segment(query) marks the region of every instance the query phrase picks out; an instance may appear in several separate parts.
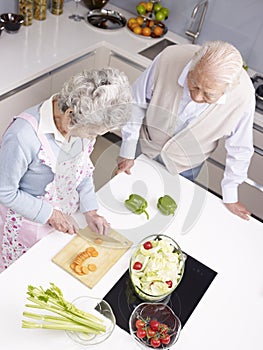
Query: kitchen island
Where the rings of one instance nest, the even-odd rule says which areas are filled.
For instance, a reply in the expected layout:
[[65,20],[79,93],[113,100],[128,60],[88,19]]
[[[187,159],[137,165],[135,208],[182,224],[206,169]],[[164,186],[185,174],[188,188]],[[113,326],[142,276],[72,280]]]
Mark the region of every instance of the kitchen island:
[[[247,222],[233,215],[227,210],[219,199],[181,176],[172,176],[159,164],[141,155],[136,161],[131,175],[119,174],[97,192],[100,208],[99,212],[109,220],[113,228],[134,241],[134,245],[143,237],[156,233],[166,234],[174,238],[185,252],[217,272],[217,275],[190,316],[183,328],[174,349],[183,350],[195,349],[212,350],[229,349],[233,350],[262,349],[263,281],[263,225],[252,218]],[[63,331],[21,329],[22,314],[25,309],[27,285],[31,285],[48,287],[51,281],[62,289],[66,298],[72,300],[79,296],[85,295],[103,298],[118,281],[128,268],[132,249],[127,251],[92,290],[87,287],[54,263],[51,260],[73,237],[56,231],[43,239],[0,275],[1,296],[0,309],[1,349],[20,350],[62,349],[79,350],[84,349],[80,345],[74,344]],[[117,325],[111,337],[101,344],[96,346],[96,350],[114,349],[119,350],[125,349],[132,350],[139,349],[127,332]],[[124,208],[123,201],[134,191],[148,198],[150,221],[141,215],[135,215]],[[176,199],[178,207],[174,216],[161,216],[156,207],[156,198],[164,194],[169,194]]]

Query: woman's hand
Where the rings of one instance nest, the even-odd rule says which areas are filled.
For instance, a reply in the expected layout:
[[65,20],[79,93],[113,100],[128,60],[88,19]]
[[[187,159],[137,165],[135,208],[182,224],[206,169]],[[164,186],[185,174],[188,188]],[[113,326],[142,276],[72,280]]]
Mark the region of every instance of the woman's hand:
[[117,163],[117,167],[116,174],[118,174],[122,172],[125,172],[127,174],[131,174],[131,172],[130,170],[134,164],[134,159],[130,159],[119,157],[118,156]]
[[72,234],[77,233],[78,229],[78,225],[76,223],[74,219],[69,216],[62,213],[61,211],[54,209],[51,216],[48,221],[48,224],[57,230],[65,233]]
[[102,235],[108,235],[110,230],[110,225],[106,220],[104,217],[98,215],[96,210],[92,210],[85,213],[84,214],[88,225],[90,229],[94,232],[98,233]]
[[251,215],[251,211],[250,213],[247,208],[239,202],[235,202],[237,203],[224,203],[227,208],[234,214],[245,220],[249,220],[249,216]]

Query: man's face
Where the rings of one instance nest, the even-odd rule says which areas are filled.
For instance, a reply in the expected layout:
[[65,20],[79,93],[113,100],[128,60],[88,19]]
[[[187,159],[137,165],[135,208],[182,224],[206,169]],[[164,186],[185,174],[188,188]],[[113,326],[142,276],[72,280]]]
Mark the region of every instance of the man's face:
[[205,71],[199,70],[193,70],[188,73],[188,86],[192,100],[198,103],[207,103],[211,104],[217,102],[219,98],[223,95],[226,89],[227,84],[220,82],[220,84],[206,74]]

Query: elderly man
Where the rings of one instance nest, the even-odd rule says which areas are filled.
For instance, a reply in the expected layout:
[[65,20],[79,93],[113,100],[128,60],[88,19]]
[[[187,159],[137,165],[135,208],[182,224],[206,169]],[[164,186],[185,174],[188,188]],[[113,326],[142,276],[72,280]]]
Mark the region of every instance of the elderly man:
[[253,151],[253,135],[252,130],[255,105],[255,98],[254,89],[250,79],[243,67],[243,60],[238,50],[229,43],[218,41],[204,43],[202,47],[195,45],[180,45],[170,46],[157,56],[153,62],[133,85],[133,92],[134,104],[132,118],[122,129],[123,140],[118,161],[118,172],[125,172],[129,174],[134,161],[137,143],[140,137],[140,148],[143,153],[165,165],[168,171],[174,174],[179,173],[192,181],[196,178],[204,162],[216,148],[219,140],[224,138],[227,152],[224,176],[222,183],[223,202],[230,211],[242,218],[248,220],[250,213],[248,209],[238,201],[238,186],[247,178],[247,171]]

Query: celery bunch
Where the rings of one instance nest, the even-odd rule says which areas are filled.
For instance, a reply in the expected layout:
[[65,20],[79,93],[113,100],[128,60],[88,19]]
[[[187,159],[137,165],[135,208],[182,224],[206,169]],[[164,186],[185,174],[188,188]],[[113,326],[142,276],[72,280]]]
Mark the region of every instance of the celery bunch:
[[106,328],[103,322],[103,320],[93,315],[78,308],[70,302],[65,300],[62,292],[54,283],[50,283],[50,288],[45,290],[41,287],[36,287],[29,285],[27,293],[28,297],[26,298],[33,303],[24,305],[29,308],[34,308],[49,311],[49,314],[37,314],[29,312],[23,312],[23,316],[39,321],[35,322],[22,320],[22,328],[38,328],[58,330],[64,330],[80,332],[87,334],[97,334],[106,332]]

